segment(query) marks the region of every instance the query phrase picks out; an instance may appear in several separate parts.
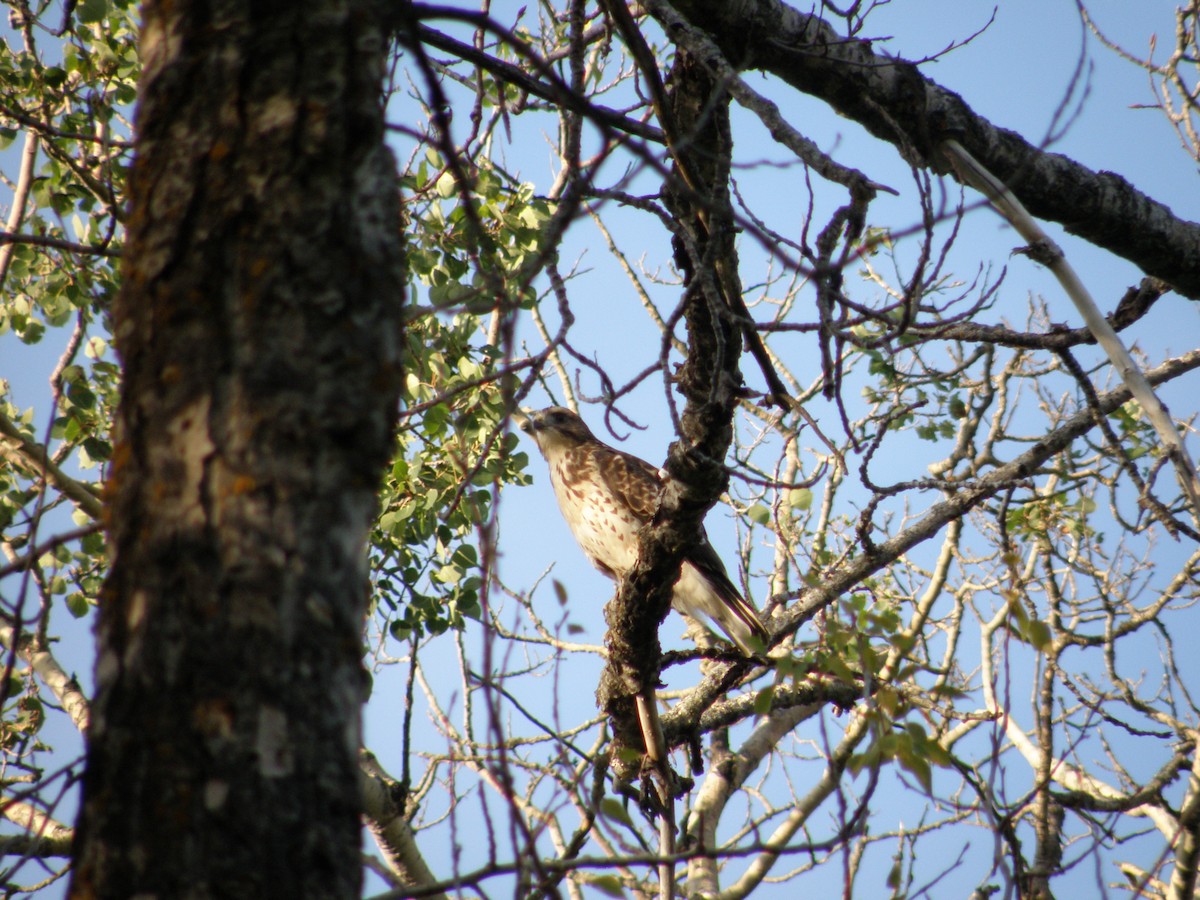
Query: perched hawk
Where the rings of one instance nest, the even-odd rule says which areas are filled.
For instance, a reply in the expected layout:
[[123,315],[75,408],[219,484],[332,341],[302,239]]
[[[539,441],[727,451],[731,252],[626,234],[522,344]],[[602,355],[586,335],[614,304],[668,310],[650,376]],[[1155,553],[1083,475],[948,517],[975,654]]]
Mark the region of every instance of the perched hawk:
[[[533,436],[550,469],[551,481],[563,516],[590,562],[609,578],[618,579],[636,563],[638,530],[654,515],[664,480],[657,469],[645,461],[599,442],[579,416],[565,408],[553,407],[526,415],[519,427]],[[768,637],[754,606],[740,595],[702,529],[699,543],[685,553],[679,578],[673,589],[672,605],[682,613],[712,620],[748,657],[760,652]]]

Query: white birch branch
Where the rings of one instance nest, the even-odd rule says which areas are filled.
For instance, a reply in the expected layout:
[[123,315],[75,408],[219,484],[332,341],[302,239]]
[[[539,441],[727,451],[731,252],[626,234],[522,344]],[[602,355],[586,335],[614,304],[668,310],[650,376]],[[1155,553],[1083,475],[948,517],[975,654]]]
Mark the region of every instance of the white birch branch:
[[[999,701],[994,690],[996,675],[994,669],[991,643],[992,635],[1008,619],[1008,608],[1002,608],[991,621],[985,624],[981,636],[982,671],[981,680],[986,707],[1003,722],[1006,737],[1035,773],[1040,770],[1045,762],[1042,749],[1035,744]],[[1125,800],[1126,796],[1122,791],[1091,775],[1081,768],[1060,758],[1050,760],[1050,778],[1066,790],[1080,792],[1102,800],[1113,801]],[[1172,846],[1179,832],[1179,823],[1166,809],[1148,804],[1142,804],[1127,810],[1127,815],[1147,817]]]
[[[396,783],[368,751],[360,753],[360,780],[365,824],[375,840],[385,862],[402,884],[412,888],[425,888],[437,882],[416,844],[415,836],[405,813],[395,799]],[[448,900],[448,895],[439,891],[426,895],[433,900]]]
[[87,730],[89,714],[88,702],[74,676],[68,675],[52,654],[43,648],[28,634],[15,635],[12,626],[0,624],[0,645],[10,651],[14,651],[31,666],[42,681],[51,691],[81,733]]
[[1158,435],[1175,467],[1183,490],[1188,499],[1194,521],[1200,526],[1200,481],[1197,470],[1171,417],[1142,372],[1069,263],[1060,247],[1052,241],[1012,192],[954,139],[942,141],[940,147],[964,181],[985,195],[994,207],[1030,245],[1032,257],[1050,269],[1082,316],[1087,328],[1105,352]]

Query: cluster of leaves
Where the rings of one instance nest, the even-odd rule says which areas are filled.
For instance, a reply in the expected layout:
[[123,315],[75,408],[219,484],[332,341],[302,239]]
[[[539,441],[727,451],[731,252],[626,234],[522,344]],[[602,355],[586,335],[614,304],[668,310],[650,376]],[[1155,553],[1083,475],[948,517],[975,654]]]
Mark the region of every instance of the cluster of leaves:
[[[130,160],[130,115],[140,63],[136,43],[136,4],[130,0],[83,3],[74,12],[49,5],[12,4],[9,19],[15,31],[6,38],[8,52],[0,55],[0,142],[14,159],[32,160],[33,166],[7,172],[11,206],[23,213],[15,224],[19,238],[1,249],[0,336],[46,347],[39,353],[56,353],[51,341],[58,342],[58,363],[47,386],[53,404],[21,409],[13,403],[7,382],[0,382],[0,407],[9,435],[8,466],[0,470],[0,514],[6,546],[16,553],[64,528],[94,526],[95,504],[77,502],[88,495],[97,496],[103,472],[100,466],[112,456],[109,424],[116,401],[119,373],[108,344],[108,311],[117,287],[124,185]],[[103,540],[93,531],[34,559],[33,579],[18,590],[21,598],[34,585],[46,610],[62,599],[73,616],[82,616],[95,601],[106,562]],[[75,494],[72,526],[46,517]],[[49,479],[40,461],[47,456],[56,474]]]
[[[0,743],[6,773],[24,769],[22,797],[39,804],[38,781],[45,767],[35,754],[64,749],[47,745],[40,736],[48,719],[45,689],[17,654],[18,646],[37,653],[51,648],[59,632],[51,619],[60,609],[81,618],[96,604],[107,565],[107,552],[96,520],[104,464],[111,456],[110,423],[120,377],[108,343],[108,309],[117,290],[125,182],[130,161],[130,118],[139,66],[135,0],[90,0],[79,4],[6,3],[9,26],[0,57],[0,146],[6,161],[4,175],[6,225],[16,234],[0,247],[0,341],[38,347],[21,353],[24,359],[58,360],[43,367],[48,378],[32,406],[28,379],[14,397],[10,383],[0,378],[0,542],[8,575],[0,592],[0,617],[14,639],[7,647]],[[20,885],[6,869],[5,891],[20,891]],[[69,664],[83,672],[88,662],[74,659]]]
[[479,615],[483,573],[479,534],[493,516],[495,493],[502,485],[527,483],[527,455],[517,450],[517,436],[503,431],[512,401],[513,375],[502,371],[503,349],[488,341],[500,339],[497,327],[485,333],[482,316],[490,314],[493,326],[535,302],[523,276],[541,250],[541,227],[550,215],[548,201],[534,197],[532,185],[515,182],[483,160],[471,170],[469,191],[460,191],[457,179],[434,150],[428,150],[417,166],[401,180],[409,195],[408,262],[413,285],[412,315],[407,331],[409,369],[401,400],[405,408],[396,457],[384,485],[382,513],[371,541],[377,600],[388,609],[391,633],[401,639],[458,628]]
[[922,338],[912,334],[901,334],[892,338],[879,326],[871,327],[861,326],[855,329],[856,333],[868,341],[861,352],[867,361],[867,374],[873,380],[861,390],[864,398],[878,408],[882,416],[886,416],[886,427],[892,431],[910,430],[923,441],[934,442],[953,438],[960,420],[968,414],[959,373],[940,371],[924,362],[921,357]]
[[448,321],[430,315],[406,336],[414,355],[404,394],[406,405],[423,406],[421,414],[405,416],[400,430],[398,451],[383,485],[382,512],[372,536],[372,567],[377,599],[391,611],[390,631],[400,639],[462,627],[465,619],[480,615],[481,562],[477,548],[479,531],[491,518],[498,485],[525,483],[526,455],[516,451],[517,436],[501,431],[507,406],[500,390],[472,390],[494,367],[492,348],[471,345],[478,332],[478,322],[468,314],[455,315]]
[[7,754],[22,755],[28,749],[42,750],[47,748],[36,739],[45,722],[45,706],[31,686],[24,683],[24,679],[11,676],[4,695],[12,699],[5,704],[0,722],[0,750]]
[[[139,64],[136,45],[135,2],[125,1],[83,5],[60,40],[48,40],[45,50],[39,44],[50,24],[36,19],[27,7],[13,13],[12,22],[20,26],[23,35],[10,37],[9,52],[0,57],[0,150],[14,143],[20,134],[24,141],[37,139],[38,159],[31,183],[13,188],[27,191],[28,208],[21,233],[51,241],[50,247],[27,243],[14,244],[6,273],[6,290],[0,297],[0,334],[10,330],[28,344],[40,340],[47,327],[61,327],[75,315],[89,321],[102,314],[116,289],[114,256],[119,250],[121,205],[128,164],[129,114],[135,95]],[[99,249],[102,253],[66,252],[72,247]]]
[[[7,535],[10,529],[24,530],[29,524],[23,520],[22,511],[33,498],[33,492],[28,479],[22,477],[14,465],[0,466],[0,529]],[[0,395],[0,415],[4,416],[12,430],[29,440],[33,440],[32,425],[33,413],[32,409],[21,412],[2,395]],[[6,383],[0,379],[0,388],[6,387]],[[8,440],[14,439],[9,435]]]
[[424,286],[429,300],[438,310],[460,310],[479,315],[498,309],[531,308],[535,299],[528,286],[529,276],[543,254],[543,227],[550,217],[551,205],[546,199],[534,196],[533,184],[517,182],[486,159],[477,160],[469,171],[449,169],[440,153],[428,148],[417,167],[402,178],[402,186],[411,193],[407,204],[410,220],[408,261],[411,275]]

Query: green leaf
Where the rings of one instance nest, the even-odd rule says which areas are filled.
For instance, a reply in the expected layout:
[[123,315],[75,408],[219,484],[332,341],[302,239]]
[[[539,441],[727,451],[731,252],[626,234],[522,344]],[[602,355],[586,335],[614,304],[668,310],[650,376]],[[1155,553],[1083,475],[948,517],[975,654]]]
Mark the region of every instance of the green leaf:
[[788,500],[790,506],[795,510],[805,511],[811,508],[813,497],[813,492],[807,488],[797,488],[789,491]]
[[457,188],[455,179],[453,175],[450,171],[445,171],[438,179],[436,186],[436,190],[439,196],[444,199],[448,199],[456,193]]
[[73,592],[67,596],[66,601],[68,610],[73,617],[77,619],[81,618],[87,615],[90,609],[90,605],[87,600],[81,592]]
[[95,24],[105,19],[108,14],[108,0],[81,0],[76,9],[76,15],[80,24]]
[[898,760],[902,767],[909,771],[918,781],[926,792],[931,792],[932,785],[931,769],[926,759],[916,753],[910,744],[898,753]]
[[445,584],[455,584],[461,580],[464,573],[457,565],[446,565],[437,570],[436,575],[437,580]]
[[470,299],[476,298],[480,295],[475,288],[452,281],[432,286],[429,291],[430,302],[438,306],[450,306],[462,303]]
[[621,746],[617,751],[617,756],[621,761],[629,763],[636,763],[641,761],[643,754],[635,748],[625,746]]
[[891,868],[886,878],[886,885],[894,890],[900,886],[901,874],[901,866],[899,861],[896,861]]
[[632,828],[633,823],[623,803],[618,799],[611,797],[606,797],[601,801],[599,809],[600,815],[608,819],[613,820]]
[[586,880],[589,885],[596,888],[599,892],[611,897],[624,897],[625,895],[620,879],[614,875],[595,875],[587,878]]
[[80,384],[69,384],[66,392],[71,404],[82,409],[93,409],[96,403],[96,395],[88,388]]
[[1036,619],[1031,619],[1025,625],[1023,630],[1030,644],[1036,649],[1044,652],[1050,647],[1052,636],[1049,626],[1043,621]]
[[47,86],[54,88],[61,86],[67,78],[67,74],[65,70],[56,66],[50,66],[43,71],[42,76]]
[[768,507],[761,503],[754,503],[747,511],[747,515],[754,523],[765,526],[769,524],[771,517],[770,511]]
[[773,685],[760,690],[755,697],[754,706],[754,710],[755,714],[760,716],[767,715],[771,710],[772,705],[775,692],[775,688]]

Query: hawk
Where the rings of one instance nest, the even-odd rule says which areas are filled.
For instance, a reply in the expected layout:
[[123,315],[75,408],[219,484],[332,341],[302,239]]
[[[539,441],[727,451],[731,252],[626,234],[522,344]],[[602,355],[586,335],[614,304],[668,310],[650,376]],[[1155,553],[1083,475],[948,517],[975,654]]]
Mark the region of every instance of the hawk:
[[[549,466],[551,482],[561,511],[579,545],[591,563],[608,578],[618,579],[636,564],[638,530],[654,516],[663,486],[663,475],[652,464],[600,442],[576,413],[562,407],[552,407],[525,415],[519,426],[533,437]],[[681,613],[712,620],[747,657],[762,652],[768,636],[755,607],[743,598],[731,580],[702,528],[699,543],[685,552],[679,578],[673,587],[672,606]]]

